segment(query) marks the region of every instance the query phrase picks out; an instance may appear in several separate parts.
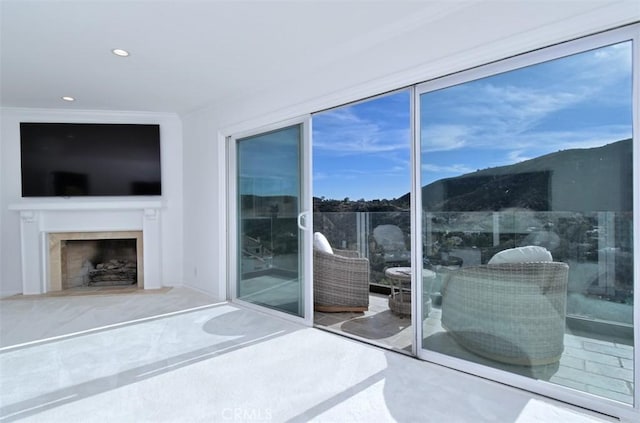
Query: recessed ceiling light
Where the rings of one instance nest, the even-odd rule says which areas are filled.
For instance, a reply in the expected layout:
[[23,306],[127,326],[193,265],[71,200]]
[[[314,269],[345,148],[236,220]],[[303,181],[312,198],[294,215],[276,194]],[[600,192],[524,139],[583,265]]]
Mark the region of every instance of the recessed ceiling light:
[[125,50],[121,49],[113,49],[112,52],[114,54],[121,57],[125,57],[129,56],[129,52]]
[[71,102],[75,101],[75,98],[70,96],[62,96],[61,99],[65,101]]

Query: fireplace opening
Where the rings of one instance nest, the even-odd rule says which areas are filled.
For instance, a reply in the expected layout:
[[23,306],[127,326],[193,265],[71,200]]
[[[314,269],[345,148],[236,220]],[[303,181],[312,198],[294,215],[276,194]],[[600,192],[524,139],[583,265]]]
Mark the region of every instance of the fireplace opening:
[[67,289],[81,287],[128,286],[138,284],[137,241],[134,237],[130,239],[98,239],[60,240],[61,256],[61,289]]
[[46,261],[49,276],[46,291],[59,291],[74,288],[81,289],[94,287],[98,289],[102,287],[134,287],[138,289],[144,288],[144,273],[143,235],[142,231],[104,231],[102,232],[61,232],[48,234],[48,253]]

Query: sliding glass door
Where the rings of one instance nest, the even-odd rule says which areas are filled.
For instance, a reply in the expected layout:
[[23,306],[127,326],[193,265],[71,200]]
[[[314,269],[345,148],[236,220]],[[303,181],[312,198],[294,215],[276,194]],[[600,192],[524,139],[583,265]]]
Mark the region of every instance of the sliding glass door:
[[549,384],[532,386],[560,386],[615,402],[634,404],[634,291],[634,211],[634,134],[632,41],[622,41],[580,52],[546,52],[536,64],[535,55],[428,83],[418,87],[421,218],[423,273],[435,276],[430,286],[423,286],[432,298],[433,311],[422,316],[421,356],[527,387],[527,378]]
[[415,353],[412,320],[412,255],[411,194],[411,90],[404,89],[321,112],[313,115],[314,221],[314,237],[326,240],[324,249],[314,241],[314,263],[315,321],[317,326],[361,339],[405,353]]
[[636,25],[547,48],[314,114],[314,202],[311,198],[310,122],[298,121],[230,139],[233,169],[230,223],[232,298],[312,321],[315,299],[315,325],[427,360],[618,417],[639,406],[637,349],[640,321],[635,293],[640,289],[638,262],[640,216],[638,140],[640,84],[638,34]]
[[305,153],[305,141],[308,123],[303,122],[244,137],[232,139],[236,169],[235,194],[235,275],[234,298],[303,318],[307,315],[308,302],[305,295],[308,290],[304,283],[310,283],[305,274],[305,245],[306,235],[304,210],[307,199],[302,170]]

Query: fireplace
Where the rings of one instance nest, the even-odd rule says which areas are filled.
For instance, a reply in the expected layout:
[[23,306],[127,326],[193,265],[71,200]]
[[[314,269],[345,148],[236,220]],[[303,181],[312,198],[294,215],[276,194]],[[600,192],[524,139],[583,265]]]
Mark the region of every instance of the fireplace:
[[50,285],[49,290],[58,291],[73,288],[115,286],[136,286],[140,288],[144,286],[142,239],[142,231],[120,231],[116,232],[89,232],[49,233],[49,277]]
[[161,201],[154,199],[145,199],[110,201],[67,199],[46,199],[48,200],[28,201],[9,205],[9,209],[20,213],[20,238],[22,277],[22,294],[27,295],[38,294],[62,290],[62,241],[75,240],[108,239],[136,239],[136,266],[137,286],[146,289],[158,289],[163,286],[161,240],[161,212],[163,205]]

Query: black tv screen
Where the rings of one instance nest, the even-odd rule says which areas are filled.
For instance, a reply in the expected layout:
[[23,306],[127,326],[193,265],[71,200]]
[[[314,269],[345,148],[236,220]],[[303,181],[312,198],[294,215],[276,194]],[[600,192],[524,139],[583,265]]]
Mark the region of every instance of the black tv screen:
[[155,124],[101,124],[79,123],[20,123],[22,193],[22,197],[123,196],[161,196],[160,128]]

